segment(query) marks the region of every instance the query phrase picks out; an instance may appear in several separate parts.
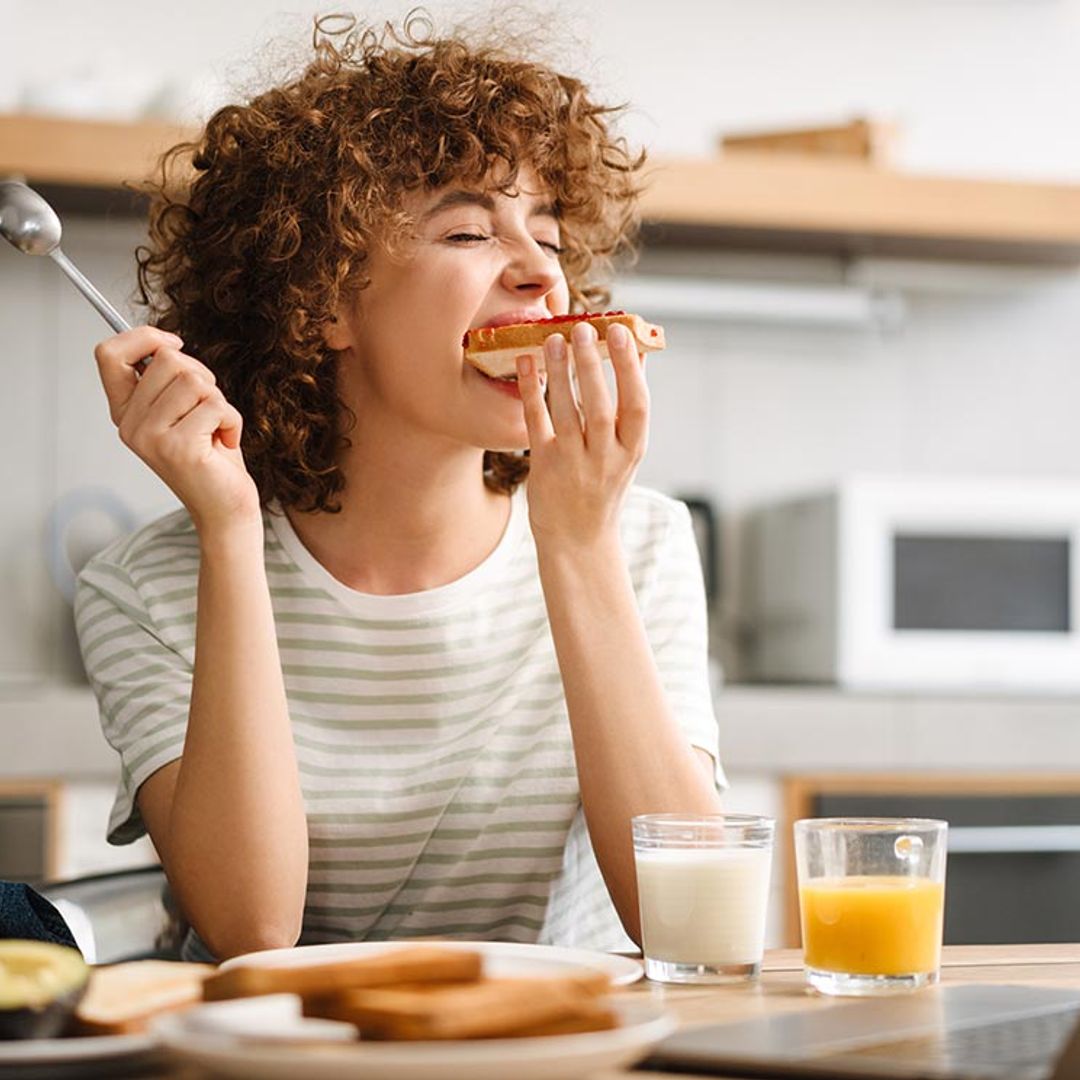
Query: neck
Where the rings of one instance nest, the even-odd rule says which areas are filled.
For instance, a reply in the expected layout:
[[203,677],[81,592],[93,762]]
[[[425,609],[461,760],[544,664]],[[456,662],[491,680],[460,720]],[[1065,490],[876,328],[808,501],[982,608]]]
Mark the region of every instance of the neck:
[[363,593],[395,595],[435,588],[458,579],[481,563],[496,547],[509,519],[509,499],[486,488],[482,476],[482,450],[457,444],[421,447],[413,440],[381,440],[355,437],[341,464],[346,480],[340,514],[288,512],[289,520],[306,548],[340,582]]

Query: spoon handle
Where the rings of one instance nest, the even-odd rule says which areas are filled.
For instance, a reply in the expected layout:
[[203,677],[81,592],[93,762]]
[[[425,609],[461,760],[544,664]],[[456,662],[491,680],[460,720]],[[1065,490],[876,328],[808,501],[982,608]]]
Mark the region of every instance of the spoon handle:
[[97,310],[114,331],[118,333],[131,329],[130,325],[125,319],[58,247],[48,253],[78,289]]

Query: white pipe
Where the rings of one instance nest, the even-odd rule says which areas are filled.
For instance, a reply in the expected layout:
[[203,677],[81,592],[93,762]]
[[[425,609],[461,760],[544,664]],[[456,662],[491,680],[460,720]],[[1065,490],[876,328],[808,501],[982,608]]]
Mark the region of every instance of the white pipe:
[[740,322],[859,328],[895,329],[902,323],[905,312],[904,298],[897,292],[876,290],[859,286],[803,285],[733,282],[695,278],[629,276],[616,280],[612,287],[614,305],[620,309],[635,311],[650,319],[677,318],[711,322]]
[[1063,853],[1080,852],[1080,825],[1041,825],[1032,826],[950,827],[948,837],[948,850],[950,854]]

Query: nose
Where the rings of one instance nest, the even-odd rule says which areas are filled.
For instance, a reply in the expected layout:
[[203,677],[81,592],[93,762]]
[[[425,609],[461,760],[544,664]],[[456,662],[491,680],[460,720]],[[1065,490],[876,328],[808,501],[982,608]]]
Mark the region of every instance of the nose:
[[511,291],[532,296],[545,296],[558,286],[563,279],[563,273],[557,257],[530,237],[526,237],[514,245],[514,250],[506,265],[503,276],[505,286]]

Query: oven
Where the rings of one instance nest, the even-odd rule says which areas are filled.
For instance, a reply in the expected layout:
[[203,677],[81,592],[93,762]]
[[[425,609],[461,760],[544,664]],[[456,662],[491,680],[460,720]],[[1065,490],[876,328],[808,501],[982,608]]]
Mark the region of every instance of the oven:
[[[787,784],[787,812],[790,817],[928,817],[948,820],[949,830],[944,938],[945,944],[1010,944],[1080,941],[1080,773],[1072,774],[926,775],[841,775],[797,778]],[[792,872],[787,908],[787,938],[792,944],[798,941],[797,900]]]

